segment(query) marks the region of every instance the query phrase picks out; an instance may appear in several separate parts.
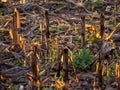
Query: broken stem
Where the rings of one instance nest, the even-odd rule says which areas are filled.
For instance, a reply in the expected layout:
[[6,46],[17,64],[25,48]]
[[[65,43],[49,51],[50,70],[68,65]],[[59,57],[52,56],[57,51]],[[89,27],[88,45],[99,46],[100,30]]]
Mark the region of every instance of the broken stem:
[[68,90],[67,83],[68,85],[68,49],[66,47],[63,51],[63,79],[65,83],[65,85],[63,89],[64,90]]

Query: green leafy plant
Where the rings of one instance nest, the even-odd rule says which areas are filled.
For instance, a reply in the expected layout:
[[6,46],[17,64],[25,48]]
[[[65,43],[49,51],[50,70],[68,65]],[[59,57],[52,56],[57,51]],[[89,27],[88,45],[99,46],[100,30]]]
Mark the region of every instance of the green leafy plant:
[[94,9],[96,8],[102,11],[105,11],[106,7],[106,5],[100,0],[93,0],[95,1],[91,0],[90,3],[85,7],[89,10]]
[[90,63],[92,59],[92,55],[90,51],[88,50],[90,49],[84,49],[86,48],[82,49],[80,53],[75,53],[73,56],[73,62],[74,66],[78,71],[82,71],[85,67],[86,65]]
[[96,37],[95,36],[92,40],[92,44],[98,44],[100,41],[100,39]]
[[52,27],[51,26],[50,30],[53,34],[54,33],[58,31],[58,27],[56,26]]

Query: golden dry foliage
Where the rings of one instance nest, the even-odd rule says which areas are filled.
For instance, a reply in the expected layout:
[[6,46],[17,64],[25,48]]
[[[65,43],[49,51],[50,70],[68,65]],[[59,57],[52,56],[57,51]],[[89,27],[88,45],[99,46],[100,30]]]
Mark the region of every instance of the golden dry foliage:
[[20,0],[21,5],[22,4],[24,4],[29,1],[27,0]]
[[91,31],[96,32],[96,28],[92,25],[85,24],[87,25],[85,25],[86,31]]
[[32,74],[28,74],[27,77],[31,82],[32,82],[33,86],[39,88],[36,90],[39,90],[40,84],[40,73],[39,75],[40,71],[38,64],[37,64],[33,61],[31,62],[32,66]]
[[3,77],[5,76],[0,75],[0,79],[1,83],[5,86],[6,90],[10,90],[11,86],[8,84],[7,79],[8,78]]
[[79,81],[78,77],[76,76],[75,78],[75,82],[78,83]]
[[[33,46],[33,51],[31,51],[30,59],[31,61],[32,72],[32,76],[33,76],[32,80],[31,80],[34,86],[34,87],[39,88],[40,86],[40,70],[37,59],[36,54],[36,50],[37,46]],[[37,90],[38,90],[38,89],[37,88]]]
[[1,0],[1,2],[5,2],[4,3],[8,1],[6,0]]
[[116,63],[115,67],[115,71],[116,83],[117,88],[118,86],[118,84],[120,76],[120,70],[119,65],[120,64]]
[[111,33],[106,36],[105,39],[105,40],[109,40],[112,36],[118,27],[120,27],[120,23],[118,23],[111,32]]
[[[102,63],[102,75],[103,77],[106,72],[106,77],[108,81],[109,73],[108,62],[106,60],[103,65]],[[97,62],[96,67],[96,74],[98,74],[99,66],[99,62]],[[106,70],[106,71],[105,72],[105,70]]]
[[[87,32],[93,32],[92,35],[92,36],[96,36],[97,38],[101,38],[100,34],[96,32],[96,30],[95,26],[86,24],[85,27]],[[118,27],[120,27],[120,23],[118,23],[109,34],[106,34],[104,40],[106,40],[106,41],[110,39],[115,32]]]
[[22,27],[20,25],[20,16],[18,11],[15,7],[14,12],[14,14],[13,19],[9,22],[11,22],[10,25],[10,27],[9,34],[14,43],[16,43],[20,42],[19,37],[20,39],[20,35],[18,33],[18,28]]
[[10,28],[9,33],[11,39],[13,39],[13,32],[12,28]]
[[26,50],[26,39],[24,37],[20,36],[19,38],[19,42],[21,49],[22,47],[25,53]]
[[11,18],[9,21],[8,19],[4,25],[5,28],[11,21]]
[[115,76],[119,78],[119,65],[120,64],[116,63],[115,68]]
[[51,84],[51,86],[53,86],[57,88],[57,90],[63,90],[63,88],[65,85],[64,81],[62,81],[58,79],[56,79],[55,82],[55,84]]
[[38,64],[36,64],[34,68],[35,72],[35,74],[34,78],[39,78],[37,80],[34,80],[33,84],[35,85],[33,86],[39,87],[40,86],[40,82],[39,77],[40,75],[39,76],[40,70]]

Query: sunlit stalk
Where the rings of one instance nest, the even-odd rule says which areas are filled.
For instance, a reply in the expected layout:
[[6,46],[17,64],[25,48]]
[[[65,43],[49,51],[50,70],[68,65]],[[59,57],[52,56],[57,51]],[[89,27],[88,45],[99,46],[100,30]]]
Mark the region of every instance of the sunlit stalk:
[[109,80],[108,81],[109,77],[109,71],[108,62],[104,63],[106,64],[106,74],[107,84]]
[[96,90],[96,78],[94,78],[93,86],[93,90]]
[[12,37],[13,43],[14,44],[18,44],[18,28],[20,28],[20,18],[18,10],[15,8],[14,11],[13,20],[11,22],[11,28],[9,32],[10,34],[11,39]]
[[40,39],[41,45],[43,41],[41,40],[43,40],[42,37],[43,25],[44,24],[40,23],[40,36],[41,34]]
[[102,66],[102,76],[104,76],[104,70],[105,72],[104,67],[104,66]]
[[98,74],[99,66],[99,62],[97,62],[96,67],[96,74]]
[[40,90],[40,83],[41,85],[40,78],[40,69],[39,68],[37,59],[36,55],[37,51],[36,53],[37,49],[37,48],[36,44],[35,47],[33,44],[32,49],[33,49],[32,53],[30,57],[32,70],[33,76],[33,80],[32,78],[33,82],[33,85],[35,90]]

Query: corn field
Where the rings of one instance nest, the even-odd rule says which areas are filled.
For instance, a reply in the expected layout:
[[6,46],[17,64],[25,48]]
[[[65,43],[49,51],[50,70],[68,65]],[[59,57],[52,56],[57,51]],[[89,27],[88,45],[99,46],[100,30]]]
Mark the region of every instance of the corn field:
[[120,0],[0,0],[0,90],[120,90]]

